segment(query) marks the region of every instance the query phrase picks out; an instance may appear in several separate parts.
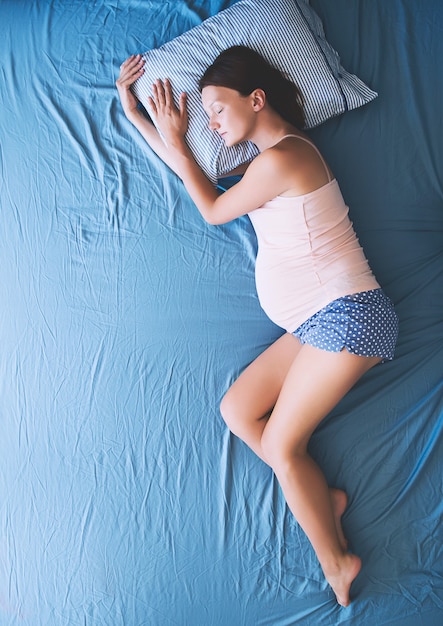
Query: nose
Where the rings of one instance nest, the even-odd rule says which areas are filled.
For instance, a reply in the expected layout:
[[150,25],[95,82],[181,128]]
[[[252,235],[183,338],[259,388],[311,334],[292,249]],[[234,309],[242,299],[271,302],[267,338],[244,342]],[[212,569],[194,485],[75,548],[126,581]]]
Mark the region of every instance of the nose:
[[215,131],[220,126],[219,123],[215,120],[213,115],[211,115],[209,119],[208,126],[210,130]]

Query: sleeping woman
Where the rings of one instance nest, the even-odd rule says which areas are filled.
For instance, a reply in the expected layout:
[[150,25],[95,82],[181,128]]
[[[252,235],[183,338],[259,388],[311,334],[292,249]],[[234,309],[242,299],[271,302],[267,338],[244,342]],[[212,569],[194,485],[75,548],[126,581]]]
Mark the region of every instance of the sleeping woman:
[[328,487],[323,473],[308,453],[308,443],[313,431],[367,370],[393,357],[399,323],[390,299],[384,294],[370,268],[352,226],[338,183],[319,151],[302,131],[304,120],[303,102],[299,89],[253,50],[237,45],[221,53],[200,79],[202,104],[209,117],[209,126],[229,146],[248,140],[257,146],[260,154],[247,166],[241,180],[221,196],[197,165],[184,139],[187,128],[186,94],[182,94],[176,107],[169,81],[155,81],[152,96],[146,104],[164,139],[137,107],[138,103],[129,88],[144,73],[142,56],[132,56],[123,63],[116,83],[124,112],[154,150],[182,180],[185,187],[204,219],[211,224],[222,224],[248,213],[257,235],[256,283],[260,303],[267,315],[286,332],[245,369],[224,396],[220,411],[230,430],[239,437],[275,472],[289,507],[312,544],[326,578],[341,606],[350,604],[350,588],[362,565],[358,556],[349,552],[340,521],[347,504],[346,492]]

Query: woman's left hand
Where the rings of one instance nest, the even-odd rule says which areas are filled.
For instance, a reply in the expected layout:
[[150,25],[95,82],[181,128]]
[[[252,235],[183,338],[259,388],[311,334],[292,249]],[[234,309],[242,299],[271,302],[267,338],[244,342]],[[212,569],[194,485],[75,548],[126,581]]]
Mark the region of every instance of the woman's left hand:
[[153,96],[148,98],[149,111],[151,116],[161,133],[168,146],[173,146],[178,140],[182,141],[187,130],[188,126],[188,118],[186,104],[186,93],[180,95],[178,107],[175,105],[170,82],[167,78],[165,81],[157,80],[153,85]]

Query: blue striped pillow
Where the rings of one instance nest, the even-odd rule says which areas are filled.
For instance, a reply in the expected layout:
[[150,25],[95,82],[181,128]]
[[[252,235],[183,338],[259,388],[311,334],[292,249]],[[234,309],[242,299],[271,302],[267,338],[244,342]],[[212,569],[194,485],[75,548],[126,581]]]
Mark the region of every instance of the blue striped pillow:
[[233,5],[157,49],[146,52],[143,56],[146,62],[144,75],[133,84],[133,93],[145,105],[154,79],[167,77],[171,80],[175,97],[183,90],[188,94],[189,128],[187,134],[187,142],[199,165],[210,179],[214,182],[243,162],[250,161],[258,152],[253,144],[245,143],[227,149],[220,137],[207,128],[208,120],[202,106],[197,82],[206,68],[222,50],[234,45],[242,44],[257,50],[271,63],[282,71],[299,86],[304,96],[306,123],[307,128],[316,126],[332,117],[365,104],[378,95],[366,86],[358,77],[347,72],[341,65],[339,56],[326,40],[321,20],[310,6],[308,0],[240,0]]

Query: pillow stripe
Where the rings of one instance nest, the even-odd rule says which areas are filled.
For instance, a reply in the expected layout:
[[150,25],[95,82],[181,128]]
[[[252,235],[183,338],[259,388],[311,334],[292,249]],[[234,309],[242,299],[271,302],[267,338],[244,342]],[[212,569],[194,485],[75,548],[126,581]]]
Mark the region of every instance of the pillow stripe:
[[356,76],[347,72],[341,65],[339,55],[329,44],[325,38],[321,20],[310,6],[308,0],[240,0],[233,5],[158,48],[144,53],[145,73],[131,86],[134,93],[145,106],[155,78],[171,78],[175,99],[182,90],[188,93],[189,128],[186,137],[189,146],[197,162],[209,178],[215,183],[219,177],[227,173],[243,162],[250,161],[258,152],[254,145],[247,143],[227,148],[219,136],[207,128],[208,120],[202,106],[198,86],[198,80],[206,68],[222,50],[234,45],[242,44],[257,50],[271,63],[297,84],[303,94],[305,105],[306,128],[319,125],[329,118],[366,104],[377,95]]
[[[327,47],[322,45],[322,38],[324,35],[323,25],[317,15],[311,11],[307,12],[303,10],[307,8],[306,2],[299,2],[296,0],[299,6],[301,16],[312,35],[316,40],[319,45],[319,51],[323,54],[325,61],[328,65],[335,80],[335,87],[340,95],[341,93],[343,112],[349,111],[348,106],[347,99],[337,76],[339,72],[340,61],[338,56],[328,43]],[[331,108],[328,109],[332,117],[333,114]]]

